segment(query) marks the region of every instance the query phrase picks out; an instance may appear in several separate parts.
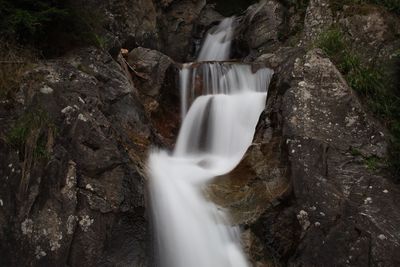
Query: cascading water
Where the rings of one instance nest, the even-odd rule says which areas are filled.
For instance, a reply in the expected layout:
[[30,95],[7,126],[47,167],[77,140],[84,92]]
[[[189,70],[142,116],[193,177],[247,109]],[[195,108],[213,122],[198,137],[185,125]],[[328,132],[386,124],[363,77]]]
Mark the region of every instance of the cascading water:
[[[250,65],[227,62],[196,62],[183,65],[180,75],[183,121],[174,151],[170,154],[164,151],[155,151],[150,154],[148,163],[150,178],[150,193],[156,231],[159,265],[167,267],[245,267],[249,264],[241,247],[238,228],[230,226],[228,218],[224,211],[203,197],[202,191],[209,181],[215,177],[229,172],[239,163],[252,140],[257,122],[266,102],[267,89],[272,73],[270,69],[262,68],[254,72]],[[208,34],[199,56],[199,61],[222,60],[228,59],[231,40],[234,28],[234,18],[227,18]]]

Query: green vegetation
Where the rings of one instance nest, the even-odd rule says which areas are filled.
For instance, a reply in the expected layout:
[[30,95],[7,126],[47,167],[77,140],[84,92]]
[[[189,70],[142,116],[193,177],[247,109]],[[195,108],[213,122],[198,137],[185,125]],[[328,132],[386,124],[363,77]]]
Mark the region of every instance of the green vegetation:
[[372,156],[364,159],[364,163],[370,171],[375,171],[377,170],[379,165],[381,161],[378,157]]
[[26,149],[31,149],[35,158],[46,158],[47,154],[46,147],[48,130],[50,129],[54,132],[54,126],[51,122],[49,117],[47,113],[40,109],[31,112],[27,112],[20,117],[17,121],[14,126],[9,132],[7,138],[7,143],[15,149],[19,151],[21,156],[25,155]]
[[400,1],[398,0],[330,0],[330,5],[333,11],[335,12],[341,10],[342,10],[344,5],[361,5],[370,4],[374,5],[381,6],[392,12],[399,14],[400,14]]
[[82,6],[78,6],[71,1],[65,0],[41,0],[37,1],[27,0],[0,0],[0,33],[5,39],[14,40],[20,44],[32,46],[38,48],[43,56],[56,56],[63,53],[72,48],[84,44],[88,44],[99,45],[99,39],[97,32],[102,25],[100,17],[97,13]]
[[351,148],[350,152],[352,156],[362,156],[362,154],[359,150],[355,148]]
[[19,87],[19,83],[25,71],[32,66],[35,61],[35,57],[28,50],[21,47],[15,44],[11,44],[1,40],[0,41],[0,100],[4,99],[8,99],[12,97]]
[[[389,129],[391,134],[390,155],[389,164],[396,176],[400,176],[400,82],[397,80],[400,74],[400,58],[397,54],[397,64],[388,68],[377,66],[372,63],[368,65],[362,63],[360,55],[355,51],[352,50],[343,33],[339,27],[335,26],[321,34],[316,43],[316,46],[321,48],[332,60],[342,73],[351,87],[358,93],[371,109],[374,114],[380,117]],[[367,165],[373,167],[375,160],[371,159]],[[385,69],[390,69],[393,71],[385,71]]]

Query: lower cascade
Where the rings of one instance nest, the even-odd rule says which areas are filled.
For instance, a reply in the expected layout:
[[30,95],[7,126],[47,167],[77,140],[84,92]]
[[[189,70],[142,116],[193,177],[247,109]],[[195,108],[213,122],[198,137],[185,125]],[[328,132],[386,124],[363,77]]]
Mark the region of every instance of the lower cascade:
[[[148,166],[150,178],[149,183],[154,222],[159,266],[172,267],[243,267],[250,266],[240,244],[240,233],[238,228],[231,225],[227,212],[206,199],[202,191],[214,177],[228,173],[237,166],[251,143],[259,117],[265,106],[268,85],[273,73],[271,69],[261,68],[254,70],[252,65],[221,61],[219,62],[198,62],[185,64],[180,72],[181,92],[181,107],[183,120],[175,148],[171,153],[164,151],[154,151],[149,155]],[[204,60],[212,60],[215,53],[206,49],[224,49],[223,54],[229,55],[229,46],[212,45],[212,42],[229,42],[232,34],[231,24],[234,21],[230,18],[222,22],[207,38],[201,54]],[[218,57],[218,61],[227,59]]]

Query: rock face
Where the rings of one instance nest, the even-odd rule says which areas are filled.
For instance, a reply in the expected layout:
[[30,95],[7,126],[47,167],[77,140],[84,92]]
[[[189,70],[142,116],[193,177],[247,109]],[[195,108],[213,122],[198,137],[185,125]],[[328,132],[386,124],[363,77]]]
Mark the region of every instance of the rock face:
[[333,21],[333,16],[332,11],[330,7],[330,0],[310,0],[306,13],[304,21],[304,34],[306,40],[315,40],[323,31],[328,29],[332,25]]
[[372,157],[383,158],[386,154],[386,133],[382,132],[383,128],[365,113],[358,100],[332,63],[317,50],[311,50],[304,57],[296,59],[293,68],[293,80],[283,99],[283,116],[284,124],[283,133],[287,141],[293,188],[296,199],[297,217],[302,227],[302,238],[294,256],[290,261],[290,265],[299,265],[312,266],[320,264],[335,266],[353,265],[362,266],[372,262],[387,266],[395,266],[399,264],[395,256],[399,248],[400,233],[393,229],[393,225],[399,224],[400,216],[397,203],[400,199],[400,189],[389,181],[389,176],[382,170],[378,172],[369,169],[365,161]]
[[[2,227],[0,233],[2,266],[109,266],[122,265],[147,266],[151,263],[149,226],[145,205],[145,182],[142,163],[147,147],[154,138],[142,105],[139,101],[136,90],[124,74],[121,67],[109,56],[95,49],[86,49],[53,63],[40,64],[26,76],[20,91],[19,104],[11,107],[12,112],[2,113],[5,127],[1,127],[1,214]],[[21,144],[10,144],[6,137],[11,129],[29,131]],[[12,119],[15,114],[29,114],[29,121]],[[41,125],[32,125],[35,120],[42,120]],[[9,145],[21,145],[17,151]]]
[[[230,174],[216,179],[209,187],[216,194],[210,197],[221,205],[230,209],[233,217],[244,228],[243,241],[254,266],[269,266],[277,264],[292,266],[393,266],[400,264],[394,254],[400,250],[399,243],[400,235],[395,226],[399,223],[400,215],[398,205],[400,194],[398,185],[392,183],[391,175],[378,163],[387,158],[388,135],[385,129],[368,113],[332,62],[320,50],[307,47],[294,48],[271,42],[261,49],[250,51],[251,57],[275,69],[275,80],[271,86],[266,110],[260,119],[255,138],[240,165]],[[305,17],[305,27],[300,44],[312,44],[319,34],[330,27],[334,20],[327,1],[310,1]],[[360,36],[360,32],[372,31],[374,27],[386,29],[390,23],[382,22],[381,26],[374,24],[365,24],[351,38],[360,37],[354,41],[363,48],[372,49],[371,43]],[[383,51],[391,51],[397,42],[392,39],[392,31],[376,30],[385,35],[375,43],[384,40]],[[358,21],[345,24],[350,28],[381,14],[375,10],[365,17],[351,18]],[[262,39],[266,34],[252,32]]]
[[134,84],[138,87],[139,96],[144,106],[145,111],[147,115],[152,121],[155,133],[159,138],[163,145],[172,148],[179,130],[180,114],[180,102],[179,83],[178,85],[180,64],[175,63],[170,58],[158,51],[139,47],[131,51],[128,56],[128,63],[130,67]]
[[77,8],[91,10],[99,21],[98,24],[100,34],[100,38],[104,46],[112,55],[117,56],[121,47],[126,48],[130,50],[137,47],[143,47],[160,51],[178,61],[184,61],[190,52],[193,27],[206,4],[206,0],[186,0],[182,1],[170,0],[130,0],[116,1],[112,0],[108,1],[89,1],[75,0],[73,1]]
[[162,37],[165,43],[165,49],[161,50],[163,52],[171,57],[175,60],[180,61],[184,61],[191,49],[191,38],[194,25],[202,10],[206,4],[206,0],[185,0],[181,1],[174,1],[163,15],[160,24],[162,35]]

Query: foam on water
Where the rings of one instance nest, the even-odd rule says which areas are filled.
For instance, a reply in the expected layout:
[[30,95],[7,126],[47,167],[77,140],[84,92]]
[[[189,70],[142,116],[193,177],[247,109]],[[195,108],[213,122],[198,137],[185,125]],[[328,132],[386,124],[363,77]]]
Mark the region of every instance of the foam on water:
[[[208,63],[197,63],[184,64],[180,74],[182,111],[183,120],[174,151],[170,153],[163,151],[154,151],[149,155],[148,166],[150,176],[149,187],[157,240],[158,262],[159,266],[172,267],[243,267],[250,266],[240,244],[240,231],[235,227],[230,226],[228,216],[224,210],[204,198],[202,191],[207,183],[216,176],[230,172],[240,161],[251,143],[259,117],[265,106],[268,85],[273,72],[265,67],[253,72],[251,65],[218,62]],[[234,19],[230,18],[221,22],[208,36],[200,53],[199,60],[226,60],[229,55],[230,43],[232,36]]]

